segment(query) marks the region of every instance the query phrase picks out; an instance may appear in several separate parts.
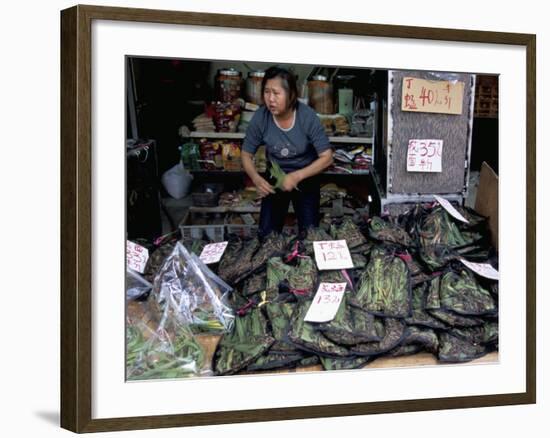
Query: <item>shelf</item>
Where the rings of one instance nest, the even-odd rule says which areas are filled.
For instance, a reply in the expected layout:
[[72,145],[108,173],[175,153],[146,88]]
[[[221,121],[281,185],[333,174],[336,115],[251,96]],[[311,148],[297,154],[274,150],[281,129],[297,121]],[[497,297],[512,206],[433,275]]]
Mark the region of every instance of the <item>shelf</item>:
[[[218,176],[230,174],[235,175],[240,175],[246,173],[243,171],[232,171],[220,169],[221,170],[204,170],[189,170],[193,174],[197,174],[205,176]],[[364,176],[370,174],[370,170],[352,170],[351,173],[343,171],[339,172],[331,171],[325,171],[320,174],[329,175]]]
[[[244,133],[236,132],[212,132],[192,131],[189,136],[191,138],[231,139],[244,139],[245,135]],[[356,143],[365,144],[373,144],[373,137],[363,137],[341,136],[329,136],[329,141],[332,143],[343,143],[352,144]]]
[[[225,207],[221,206],[211,207],[202,207],[192,206],[188,208],[190,213],[260,213],[260,207],[248,206]],[[320,210],[321,213],[331,213],[334,209],[331,207],[321,207]],[[343,212],[349,214],[353,213],[353,209],[347,207],[343,207]],[[294,211],[292,206],[290,204],[288,212],[293,213]]]
[[212,132],[192,131],[189,136],[191,138],[212,138],[235,139],[243,139],[245,135],[244,133],[234,132]]
[[329,136],[329,140],[332,144],[332,142],[337,143],[346,143],[351,144],[355,143],[366,144],[373,144],[373,141],[374,142],[372,137],[362,137],[342,136]]

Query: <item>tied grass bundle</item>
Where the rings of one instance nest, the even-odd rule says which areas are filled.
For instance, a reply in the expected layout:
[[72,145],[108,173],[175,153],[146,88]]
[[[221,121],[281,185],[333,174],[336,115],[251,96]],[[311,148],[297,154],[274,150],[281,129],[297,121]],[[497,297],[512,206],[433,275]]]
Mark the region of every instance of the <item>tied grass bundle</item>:
[[270,172],[270,176],[275,179],[276,182],[274,186],[277,190],[278,189],[282,190],[284,180],[286,176],[286,174],[281,168],[278,163],[273,161],[274,160],[270,160],[271,164]]

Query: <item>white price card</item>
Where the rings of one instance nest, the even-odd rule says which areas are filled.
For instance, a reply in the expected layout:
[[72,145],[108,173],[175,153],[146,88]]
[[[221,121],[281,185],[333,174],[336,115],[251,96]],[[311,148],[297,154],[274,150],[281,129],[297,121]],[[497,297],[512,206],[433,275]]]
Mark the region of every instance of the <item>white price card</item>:
[[201,253],[199,258],[206,264],[210,264],[219,262],[228,244],[226,240],[225,242],[221,242],[209,244],[204,247]]
[[441,164],[442,160],[443,140],[429,139],[412,139],[408,141],[407,158],[407,172],[441,172],[442,168]]
[[354,268],[350,253],[345,240],[333,240],[331,241],[314,241],[313,243],[316,262],[319,270],[328,270],[349,269]]
[[434,195],[435,198],[440,205],[450,214],[455,218],[463,222],[468,223],[470,222],[460,214],[452,205],[449,201],[443,198],[436,195]]
[[309,308],[303,321],[314,322],[327,322],[332,320],[335,316],[341,303],[346,287],[347,283],[320,283],[319,287]]
[[149,255],[148,249],[131,241],[127,240],[126,249],[126,254],[127,266],[133,270],[140,273],[144,273],[144,271]]
[[495,280],[499,280],[499,272],[493,268],[490,264],[486,263],[478,263],[470,262],[460,257],[461,262],[470,269],[475,272],[479,275],[487,278]]

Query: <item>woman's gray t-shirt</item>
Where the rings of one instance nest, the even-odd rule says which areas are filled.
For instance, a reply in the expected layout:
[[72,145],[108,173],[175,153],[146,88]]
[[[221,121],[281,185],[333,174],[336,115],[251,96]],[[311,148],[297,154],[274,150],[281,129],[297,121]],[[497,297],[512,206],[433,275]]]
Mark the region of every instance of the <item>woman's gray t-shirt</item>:
[[261,106],[253,116],[247,129],[243,145],[243,150],[254,155],[260,145],[266,145],[267,158],[276,161],[285,172],[291,172],[306,167],[318,158],[319,154],[332,147],[314,110],[299,101],[296,111],[294,125],[288,130],[281,129],[275,122],[273,116],[265,106]]

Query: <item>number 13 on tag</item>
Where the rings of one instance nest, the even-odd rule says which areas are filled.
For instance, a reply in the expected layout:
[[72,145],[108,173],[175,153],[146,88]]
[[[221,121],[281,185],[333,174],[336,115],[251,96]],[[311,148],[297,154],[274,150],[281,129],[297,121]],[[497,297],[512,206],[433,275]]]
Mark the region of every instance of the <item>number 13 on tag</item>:
[[327,322],[332,320],[335,316],[338,310],[346,288],[347,283],[321,283],[304,319],[305,321],[314,322]]

